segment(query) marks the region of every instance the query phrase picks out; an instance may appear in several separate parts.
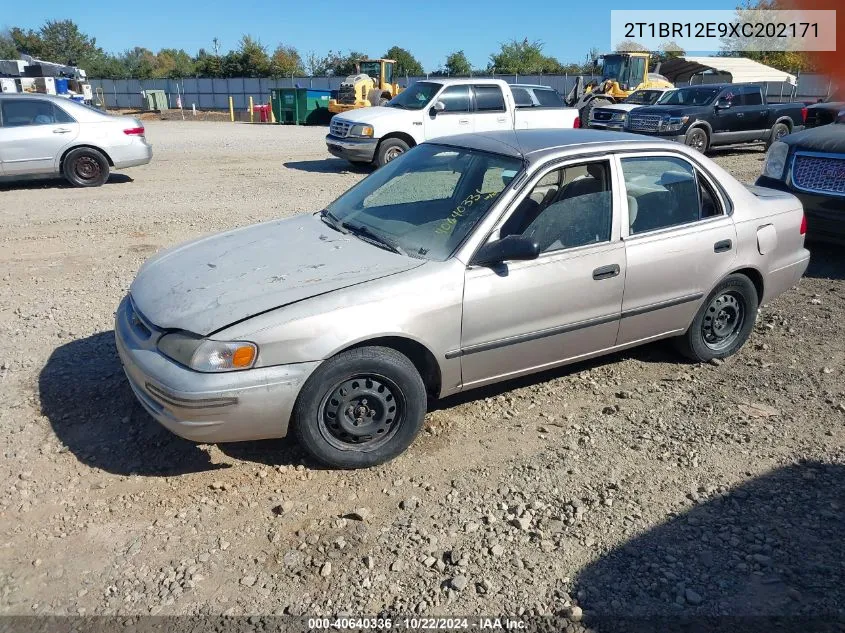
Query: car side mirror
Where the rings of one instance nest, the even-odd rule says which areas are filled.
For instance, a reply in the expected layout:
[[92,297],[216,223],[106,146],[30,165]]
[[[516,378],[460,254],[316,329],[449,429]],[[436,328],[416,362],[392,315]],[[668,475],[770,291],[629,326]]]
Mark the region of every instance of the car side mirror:
[[430,109],[431,116],[436,116],[440,112],[444,111],[446,108],[445,104],[439,100],[434,103]]
[[501,263],[505,261],[523,261],[537,259],[540,253],[540,249],[537,242],[519,235],[509,235],[502,239],[487,243],[480,248],[471,262],[472,265],[483,266],[489,266]]
[[717,109],[728,109],[731,107],[731,103],[728,99],[724,98],[719,98],[721,99],[718,99],[715,105],[716,110]]

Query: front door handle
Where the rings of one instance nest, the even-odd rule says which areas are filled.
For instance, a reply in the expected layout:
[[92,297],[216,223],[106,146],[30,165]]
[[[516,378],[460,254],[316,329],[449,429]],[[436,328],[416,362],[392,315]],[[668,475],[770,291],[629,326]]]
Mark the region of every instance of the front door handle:
[[714,244],[714,253],[729,252],[732,248],[732,240],[722,240]]
[[736,113],[736,116],[742,118],[740,117],[744,117],[744,113],[740,112]]
[[507,118],[505,117],[498,117],[497,120],[497,122],[506,122],[507,120]]
[[620,274],[620,269],[619,265],[614,264],[597,268],[593,271],[592,276],[594,280],[599,280],[608,279],[616,276]]
[[54,128],[53,131],[54,134],[61,134],[70,133],[71,131],[70,129],[66,128]]
[[459,121],[458,121],[460,125],[467,125],[471,122],[470,121],[469,119],[459,119]]

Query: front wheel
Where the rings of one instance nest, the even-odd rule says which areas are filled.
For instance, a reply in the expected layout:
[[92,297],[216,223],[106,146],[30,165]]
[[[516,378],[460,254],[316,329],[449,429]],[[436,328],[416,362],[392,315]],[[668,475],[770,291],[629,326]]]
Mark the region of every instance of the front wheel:
[[409,145],[404,141],[398,138],[390,138],[381,142],[378,148],[376,159],[377,165],[380,167],[395,159],[410,149]]
[[686,145],[704,154],[709,148],[709,138],[707,132],[702,128],[698,127],[696,128],[692,128],[686,133],[685,140]]
[[756,319],[758,308],[758,296],[756,288],[749,278],[740,274],[733,274],[724,279],[711,293],[705,301],[687,332],[676,340],[679,351],[689,358],[699,362],[705,362],[715,359],[722,359],[732,355],[740,349],[749,337]]
[[72,150],[66,155],[62,164],[63,174],[72,185],[78,187],[93,187],[100,186],[105,183],[109,175],[109,163],[104,155],[96,149],[85,147]]
[[373,346],[351,349],[322,363],[303,386],[294,409],[293,431],[305,449],[315,458],[328,466],[347,469],[369,467],[389,461],[403,452],[413,441],[422,427],[426,410],[427,398],[425,386],[419,372],[407,357],[393,349]]

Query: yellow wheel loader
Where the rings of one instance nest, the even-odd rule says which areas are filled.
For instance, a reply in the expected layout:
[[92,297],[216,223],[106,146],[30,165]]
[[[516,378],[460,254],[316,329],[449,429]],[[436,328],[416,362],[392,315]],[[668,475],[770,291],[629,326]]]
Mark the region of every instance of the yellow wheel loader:
[[328,108],[331,113],[339,113],[354,109],[372,106],[384,105],[402,90],[394,78],[396,61],[388,59],[378,59],[376,60],[362,60],[356,64],[356,74],[349,76],[341,83],[338,93],[338,98],[330,100]]
[[649,71],[650,54],[646,52],[618,52],[601,56],[601,79],[584,86],[582,78],[578,78],[576,84],[567,96],[567,105],[578,108],[582,128],[588,127],[590,116],[593,108],[621,102],[637,90],[653,88],[674,88],[673,84],[664,76]]

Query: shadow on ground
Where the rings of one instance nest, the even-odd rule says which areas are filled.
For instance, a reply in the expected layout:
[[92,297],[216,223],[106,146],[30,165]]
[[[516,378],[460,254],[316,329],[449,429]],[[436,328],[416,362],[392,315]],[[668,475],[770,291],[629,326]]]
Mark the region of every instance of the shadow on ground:
[[[24,190],[29,189],[75,189],[68,181],[61,178],[29,178],[14,180],[4,178],[0,180],[0,191]],[[133,179],[125,174],[119,173],[111,173],[104,186],[111,185],[131,183]]]
[[[152,476],[171,476],[225,468],[229,465],[212,463],[208,453],[201,446],[178,437],[159,425],[138,403],[125,377],[116,351],[113,332],[109,331],[67,343],[54,351],[39,376],[39,389],[42,414],[48,418],[57,437],[82,463],[114,474]],[[233,458],[271,464],[296,464],[302,462],[299,449],[287,440],[218,445],[222,451]]]
[[807,270],[805,276],[814,278],[838,280],[845,280],[845,257],[842,247],[827,243],[813,242],[808,242],[806,246],[811,254],[810,262]]
[[368,174],[372,172],[373,168],[368,165],[355,165],[344,160],[331,158],[331,159],[299,161],[290,161],[283,163],[286,168],[315,173],[325,173],[338,174],[345,173]]
[[805,631],[845,631],[845,465],[806,462],[774,470],[722,494],[701,489],[690,493],[697,506],[609,552],[577,574],[575,590],[591,630],[600,631]]

